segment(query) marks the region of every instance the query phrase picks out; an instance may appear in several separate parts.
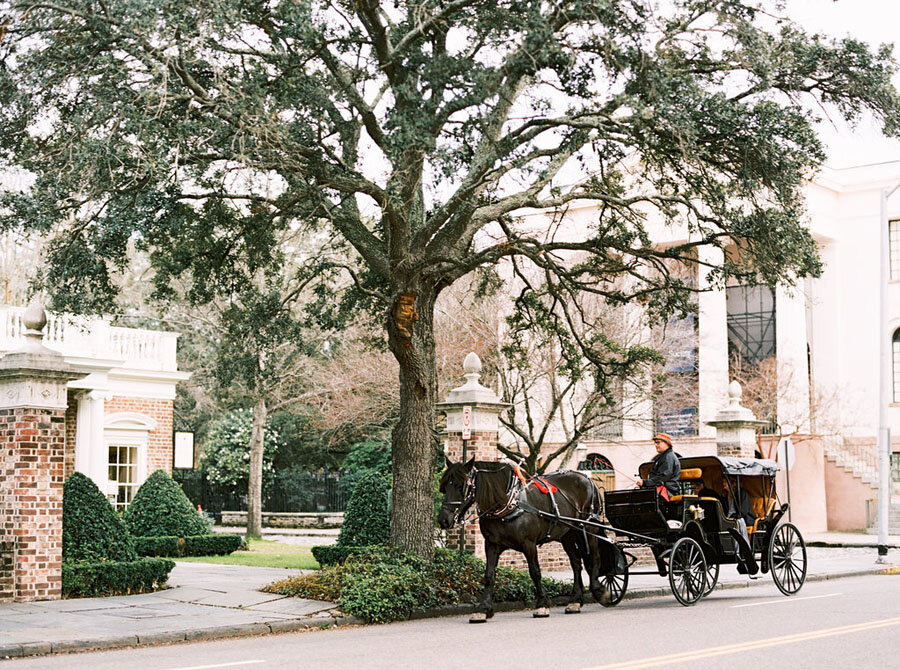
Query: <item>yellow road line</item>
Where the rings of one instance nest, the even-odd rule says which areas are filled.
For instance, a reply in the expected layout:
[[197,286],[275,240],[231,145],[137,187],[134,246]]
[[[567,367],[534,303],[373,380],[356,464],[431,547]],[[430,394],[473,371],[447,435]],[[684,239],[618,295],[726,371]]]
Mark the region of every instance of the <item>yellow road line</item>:
[[817,630],[741,643],[737,643],[642,659],[638,659],[589,668],[584,670],[634,670],[690,661],[776,646],[835,636],[900,625],[900,616],[870,622]]

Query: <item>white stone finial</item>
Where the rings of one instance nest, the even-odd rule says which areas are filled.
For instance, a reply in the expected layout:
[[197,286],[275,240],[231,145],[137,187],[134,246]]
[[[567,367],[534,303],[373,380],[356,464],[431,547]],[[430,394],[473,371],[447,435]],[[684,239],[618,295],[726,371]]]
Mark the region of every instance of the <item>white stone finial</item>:
[[46,313],[40,303],[35,298],[28,306],[23,315],[22,320],[25,330],[24,334],[25,338],[24,350],[32,352],[43,352],[45,348],[42,343],[43,337],[43,330],[47,323]]
[[740,407],[740,403],[742,399],[742,387],[735,379],[728,385],[729,408],[735,408]]
[[480,374],[482,370],[482,363],[476,352],[471,352],[464,358],[463,367],[466,374]]
[[43,330],[46,325],[47,321],[46,313],[40,303],[36,300],[32,300],[26,309],[23,315],[23,324],[26,330],[26,336],[32,336],[37,335],[43,337]]

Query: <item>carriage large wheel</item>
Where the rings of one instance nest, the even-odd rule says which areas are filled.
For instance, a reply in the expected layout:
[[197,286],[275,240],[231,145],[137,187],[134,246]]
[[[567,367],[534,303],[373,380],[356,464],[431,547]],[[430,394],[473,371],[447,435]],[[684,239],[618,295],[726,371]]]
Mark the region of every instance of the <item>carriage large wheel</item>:
[[609,592],[610,600],[601,604],[605,607],[613,607],[620,603],[626,593],[629,577],[627,560],[621,550],[617,550],[617,564],[614,573],[602,576],[601,582]]
[[786,595],[792,595],[798,592],[805,581],[807,570],[807,556],[805,543],[798,529],[792,523],[785,523],[778,526],[772,534],[768,549],[768,564],[774,581],[779,590]]
[[714,589],[718,581],[720,570],[720,564],[716,561],[707,560],[706,581],[706,586],[703,595],[704,597],[710,594]]
[[701,546],[691,537],[681,537],[674,545],[669,556],[669,581],[671,589],[678,602],[685,606],[694,605],[706,592],[707,570],[707,565]]

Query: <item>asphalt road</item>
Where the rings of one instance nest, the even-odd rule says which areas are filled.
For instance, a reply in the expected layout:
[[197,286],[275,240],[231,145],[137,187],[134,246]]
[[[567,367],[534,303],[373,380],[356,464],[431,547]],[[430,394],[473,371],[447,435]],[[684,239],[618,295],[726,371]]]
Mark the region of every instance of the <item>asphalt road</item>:
[[555,608],[550,619],[534,620],[528,612],[502,613],[486,624],[470,625],[464,616],[403,623],[115,651],[10,660],[0,665],[11,670],[54,669],[119,670],[130,667],[145,670],[267,669],[308,668],[327,670],[334,668],[448,668],[469,670],[627,668],[788,668],[900,668],[900,576],[873,576],[807,583],[798,595],[789,598],[781,595],[766,577],[766,586],[717,592],[694,607],[684,609],[671,596],[624,602],[612,610],[589,604],[580,615],[564,615],[561,608]]

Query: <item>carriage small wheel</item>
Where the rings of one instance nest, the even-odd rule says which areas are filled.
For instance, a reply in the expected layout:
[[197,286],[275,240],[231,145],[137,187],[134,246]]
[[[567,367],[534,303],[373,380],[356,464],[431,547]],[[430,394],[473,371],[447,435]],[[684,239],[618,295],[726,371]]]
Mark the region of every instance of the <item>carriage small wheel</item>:
[[786,595],[792,595],[798,592],[805,581],[807,570],[807,555],[805,543],[798,529],[792,523],[783,523],[776,528],[772,534],[767,553],[769,567],[774,581],[779,590]]
[[693,605],[706,593],[707,571],[707,564],[701,546],[691,537],[682,537],[674,545],[669,556],[669,583],[674,596],[682,605],[687,606]]
[[614,574],[608,574],[602,577],[602,583],[609,592],[610,600],[601,604],[605,607],[614,607],[622,601],[627,590],[629,576],[628,573],[628,565],[626,561],[620,561]]
[[706,597],[713,591],[718,581],[720,569],[720,564],[716,561],[707,559],[706,586],[703,596]]

